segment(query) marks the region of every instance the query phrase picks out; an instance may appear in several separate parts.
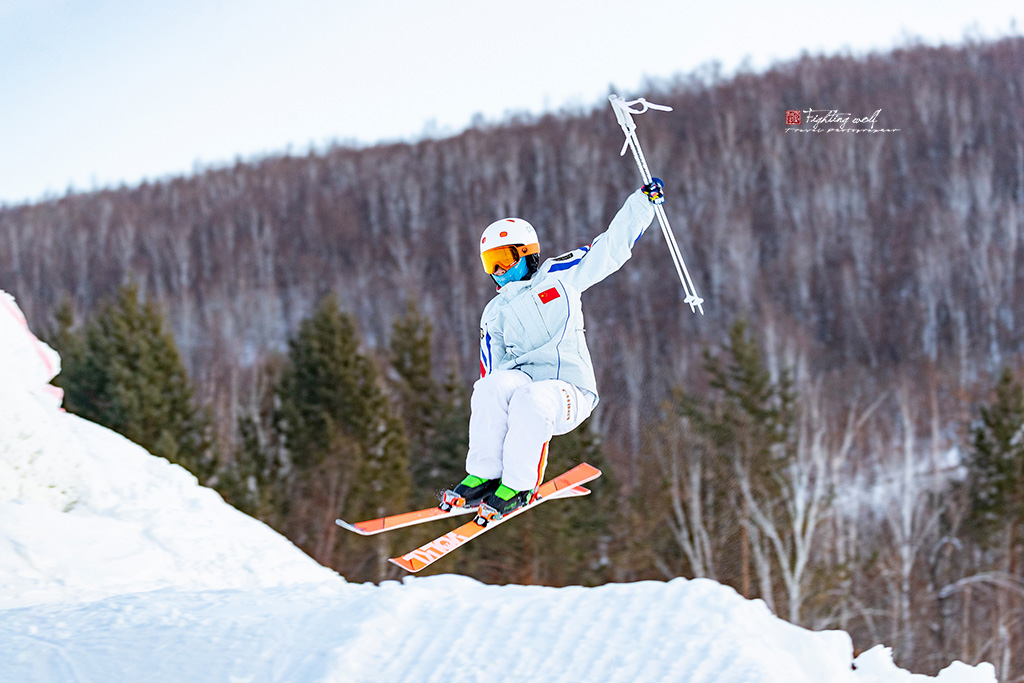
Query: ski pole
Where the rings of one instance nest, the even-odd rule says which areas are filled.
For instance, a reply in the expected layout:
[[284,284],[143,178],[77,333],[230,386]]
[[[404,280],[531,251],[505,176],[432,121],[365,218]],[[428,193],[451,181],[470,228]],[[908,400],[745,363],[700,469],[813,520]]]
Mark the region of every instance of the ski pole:
[[[649,103],[644,98],[628,101],[612,93],[609,98],[617,120],[625,135],[625,142],[619,155],[624,156],[627,149],[631,150],[644,184],[651,183],[652,177],[636,133],[636,125],[632,118],[632,114],[641,114],[651,109],[663,111],[672,111],[671,107]],[[702,306],[704,300],[698,296],[682,257],[678,244],[669,224],[667,216],[662,205],[655,205],[655,212],[685,295],[684,302],[691,306],[691,311],[699,310],[702,315],[704,314]],[[640,105],[640,109],[632,109],[631,105]]]

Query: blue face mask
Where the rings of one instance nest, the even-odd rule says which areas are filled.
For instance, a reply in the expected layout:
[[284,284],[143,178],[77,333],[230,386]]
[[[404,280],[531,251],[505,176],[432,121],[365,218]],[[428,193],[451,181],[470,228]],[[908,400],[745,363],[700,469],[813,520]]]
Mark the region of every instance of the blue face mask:
[[527,258],[519,258],[513,267],[507,271],[502,275],[492,275],[492,277],[499,287],[503,287],[509,283],[518,281],[527,275]]

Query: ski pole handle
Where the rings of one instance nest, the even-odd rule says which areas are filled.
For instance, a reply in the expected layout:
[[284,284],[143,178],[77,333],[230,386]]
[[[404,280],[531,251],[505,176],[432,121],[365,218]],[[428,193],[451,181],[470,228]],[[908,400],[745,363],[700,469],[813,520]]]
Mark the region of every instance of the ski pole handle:
[[[642,97],[635,100],[627,101],[615,94],[611,94],[609,99],[618,122],[626,137],[626,141],[619,155],[624,156],[636,129],[636,125],[632,118],[632,114],[641,114],[651,109],[662,111],[672,111],[672,107],[651,103]],[[634,109],[630,106],[640,104],[640,109]]]
[[616,117],[617,121],[627,135],[635,129],[636,125],[632,119],[631,113],[628,107],[628,103],[622,98],[617,95],[609,95],[609,99]]

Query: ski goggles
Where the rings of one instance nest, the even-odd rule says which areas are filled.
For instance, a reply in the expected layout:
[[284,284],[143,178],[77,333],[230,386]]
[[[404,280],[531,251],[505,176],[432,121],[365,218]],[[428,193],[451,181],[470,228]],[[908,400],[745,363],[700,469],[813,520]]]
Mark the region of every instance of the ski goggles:
[[507,245],[491,248],[481,253],[482,262],[486,273],[493,275],[499,267],[506,271],[516,264],[522,256],[539,253],[539,243],[527,245]]

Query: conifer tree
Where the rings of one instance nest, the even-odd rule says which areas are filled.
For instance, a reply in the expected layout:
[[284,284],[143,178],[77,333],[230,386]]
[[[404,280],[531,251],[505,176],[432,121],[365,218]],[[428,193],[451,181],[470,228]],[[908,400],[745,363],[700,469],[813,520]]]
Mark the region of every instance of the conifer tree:
[[398,400],[398,407],[410,448],[410,466],[413,483],[417,490],[435,488],[432,480],[437,477],[437,459],[434,449],[438,435],[437,430],[442,408],[439,387],[433,376],[433,364],[431,347],[432,329],[430,321],[421,314],[414,301],[407,302],[405,316],[394,320],[390,342],[391,365],[398,377],[394,384]]
[[[338,539],[334,518],[363,519],[406,507],[409,490],[408,448],[399,419],[392,412],[373,361],[359,350],[360,343],[353,319],[340,311],[337,299],[329,294],[310,318],[303,321],[295,337],[290,341],[288,358],[277,391],[280,404],[277,423],[292,465],[292,494],[294,509],[293,521],[305,526],[292,536],[322,563],[332,564]],[[383,579],[386,539],[378,543],[375,576]]]
[[45,327],[40,338],[60,353],[61,359],[62,372],[53,380],[54,384],[67,390],[68,378],[66,368],[70,366],[80,366],[83,352],[83,340],[79,330],[75,330],[76,324],[73,305],[70,297],[65,296],[58,304],[54,310],[53,317],[53,324]]
[[751,565],[759,562],[761,583],[758,593],[772,605],[772,588],[764,578],[770,574],[768,551],[755,545],[762,541],[757,528],[768,525],[784,531],[788,522],[786,502],[788,466],[792,461],[795,447],[796,399],[787,372],[774,381],[765,366],[756,343],[750,336],[745,322],[739,319],[730,329],[728,343],[719,356],[705,349],[704,364],[713,392],[708,398],[678,394],[678,409],[693,431],[690,444],[702,444],[709,452],[702,460],[706,469],[702,474],[707,484],[701,504],[707,508],[704,518],[716,526],[718,579],[734,583],[746,596],[754,593]]
[[777,381],[773,380],[764,364],[756,341],[749,335],[745,321],[739,320],[730,329],[724,356],[715,356],[705,350],[705,369],[711,377],[711,387],[720,393],[722,411],[718,419],[705,424],[711,427],[719,446],[731,444],[739,447],[735,451],[755,476],[755,485],[766,499],[778,498],[780,491],[780,474],[792,455],[793,431],[795,424],[795,395],[788,372],[783,372]]
[[414,301],[409,301],[405,315],[394,322],[390,344],[391,365],[398,377],[395,383],[399,410],[410,446],[410,467],[415,505],[426,506],[436,501],[436,491],[452,485],[463,477],[468,440],[469,402],[466,388],[453,369],[443,384],[434,379],[434,364],[431,350],[432,326],[428,318],[422,315]]
[[375,398],[379,391],[372,362],[359,352],[359,342],[353,320],[339,310],[337,299],[329,294],[311,317],[302,321],[296,336],[289,343],[289,362],[283,372],[279,387],[281,425],[293,463],[299,470],[308,469],[322,461],[327,455],[331,441],[341,435],[357,440],[368,433],[373,417]]
[[468,437],[470,414],[470,390],[453,368],[440,388],[441,394],[434,431],[434,437],[430,450],[431,454],[430,467],[426,472],[422,483],[418,482],[421,491],[427,491],[432,495],[441,488],[452,486],[464,477],[468,444]]
[[997,384],[993,404],[980,407],[980,418],[971,429],[971,450],[967,457],[969,498],[968,529],[981,546],[990,547],[1002,540],[1002,532],[1007,530],[1015,543],[1020,541],[1019,535],[1024,529],[1024,389],[1008,368],[1003,370]]
[[433,377],[433,364],[431,348],[432,338],[432,326],[429,320],[421,314],[415,302],[409,299],[404,316],[394,321],[390,343],[391,363],[401,380],[398,388],[400,396],[400,409],[411,447],[426,447],[430,440],[436,419],[439,398],[437,384]]
[[982,564],[998,571],[1006,579],[1001,583],[996,583],[991,606],[985,617],[992,626],[991,640],[1002,654],[999,658],[1003,673],[1012,670],[1012,653],[1020,649],[1016,644],[1021,636],[1019,622],[1021,596],[1018,588],[1011,585],[1020,576],[1021,552],[1024,541],[1024,387],[1016,380],[1009,368],[1004,368],[997,383],[993,403],[980,407],[980,418],[971,428],[971,447],[966,459],[968,474],[965,483],[967,506],[966,531],[983,551]]
[[117,431],[154,454],[182,465],[204,480],[212,474],[214,461],[209,434],[210,418],[207,412],[196,405],[194,393],[173,337],[166,329],[162,313],[150,302],[140,302],[139,288],[134,284],[127,284],[119,289],[113,298],[102,302],[95,313],[80,332],[73,332],[70,307],[66,306],[59,311],[55,343],[63,358],[61,385],[65,391],[65,406],[67,410]]

